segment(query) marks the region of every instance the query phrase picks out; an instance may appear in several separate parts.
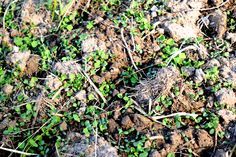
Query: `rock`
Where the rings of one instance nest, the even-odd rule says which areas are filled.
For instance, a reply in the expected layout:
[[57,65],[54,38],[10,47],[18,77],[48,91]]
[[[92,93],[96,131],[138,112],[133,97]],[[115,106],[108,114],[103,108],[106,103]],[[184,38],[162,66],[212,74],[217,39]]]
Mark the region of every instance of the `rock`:
[[84,114],[86,110],[87,106],[86,102],[81,102],[79,109],[77,111],[79,115],[84,115]]
[[217,6],[222,5],[220,4],[224,1],[222,0],[209,0],[209,3],[215,6]]
[[227,25],[227,16],[225,12],[223,12],[219,9],[216,10],[212,13],[211,13],[209,17],[210,23],[210,27],[214,29],[213,30],[216,32],[216,37],[219,38],[223,38],[224,35],[226,31]]
[[10,95],[13,91],[13,86],[9,84],[5,84],[2,90],[6,95]]
[[227,154],[230,154],[226,151],[222,149],[217,149],[215,152],[215,153],[213,157],[228,157],[229,155]]
[[26,67],[27,62],[30,57],[30,51],[25,51],[27,52],[24,52],[20,53],[22,52],[16,53],[11,53],[7,56],[7,60],[8,64],[13,64],[15,67],[16,65],[21,69],[19,70],[24,71]]
[[122,128],[127,129],[129,129],[133,127],[134,125],[134,123],[133,123],[128,115],[126,115],[126,116],[122,118],[121,122]]
[[67,124],[64,120],[60,125],[61,126],[59,126],[62,131],[68,130],[67,129]]
[[106,51],[107,49],[105,42],[97,39],[98,38],[90,37],[92,38],[88,38],[83,41],[82,40],[81,48],[82,46],[82,51],[86,53],[89,53],[94,51],[101,50]]
[[86,92],[85,90],[82,90],[80,91],[75,94],[75,98],[80,101],[85,102],[87,101]]
[[205,148],[214,146],[213,145],[213,140],[211,136],[209,135],[207,131],[200,129],[202,130],[198,130],[196,134],[197,139],[196,139],[198,144],[200,148]]
[[[61,150],[65,152],[65,156],[63,157],[68,157],[72,155],[77,156],[95,157],[93,156],[101,157],[118,157],[117,149],[116,148],[111,146],[105,139],[101,137],[97,137],[97,143],[95,136],[88,138],[84,136],[81,136],[81,138],[77,140],[73,141],[74,142],[70,145],[63,146]],[[70,155],[67,155],[68,154]]]
[[4,120],[0,122],[0,131],[2,131],[4,129],[9,126],[10,121],[7,116],[5,119],[4,117]]
[[183,75],[188,77],[194,74],[195,70],[195,68],[194,67],[184,66],[186,67],[181,67],[181,72],[182,70]]
[[216,92],[215,95],[217,99],[217,101],[221,104],[226,104],[228,108],[234,108],[236,103],[236,97],[234,91],[230,89],[224,88],[222,88],[222,89]]
[[227,125],[230,121],[235,121],[236,119],[236,115],[231,111],[226,109],[222,109],[218,111],[218,115],[220,115]]
[[74,61],[67,61],[63,62],[58,62],[54,65],[53,69],[58,72],[64,74],[70,75],[71,74],[76,74],[80,73],[80,68],[81,66],[77,63]]
[[231,45],[232,44],[236,43],[236,33],[229,33],[229,31],[226,35],[226,39],[227,39],[231,41]]
[[220,67],[221,65],[219,61],[216,59],[214,58],[210,60],[205,64],[207,65],[205,65],[207,69],[209,69],[215,67]]
[[59,78],[52,75],[48,75],[46,78],[46,86],[48,86],[50,90],[54,91],[58,89],[62,86],[62,83],[59,79]]
[[222,62],[222,64],[220,70],[220,76],[223,76],[220,78],[224,81],[227,81],[232,83],[233,87],[236,87],[236,58],[230,58],[230,60],[222,61],[226,58],[221,58]]
[[162,157],[160,153],[156,150],[155,150],[151,152],[148,157]]
[[155,5],[151,7],[153,8],[149,9],[153,12],[157,12],[158,10],[158,9]]
[[207,48],[202,44],[200,44],[198,45],[199,49],[198,51],[199,53],[199,58],[204,59],[206,59],[208,56],[209,55],[208,52]]
[[108,126],[110,127],[108,128],[109,132],[114,133],[117,129],[118,127],[119,129],[119,126],[114,119],[109,119]]
[[15,46],[13,46],[13,52],[18,53],[19,51],[19,47]]
[[194,81],[197,83],[201,83],[205,78],[205,74],[202,69],[196,69],[195,72]]
[[157,12],[151,12],[151,16],[152,18],[157,17]]
[[171,37],[172,38],[176,41],[178,41],[182,39],[195,38],[197,38],[199,33],[200,32],[196,29],[192,27],[185,25],[187,26],[183,26],[179,24],[175,23],[165,23],[164,27],[165,31],[169,33]]

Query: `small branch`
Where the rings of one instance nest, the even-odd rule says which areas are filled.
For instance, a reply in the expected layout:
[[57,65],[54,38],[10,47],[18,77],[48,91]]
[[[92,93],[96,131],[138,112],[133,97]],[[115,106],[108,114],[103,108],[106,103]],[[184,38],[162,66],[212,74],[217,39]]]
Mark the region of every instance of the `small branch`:
[[171,117],[180,116],[190,116],[194,118],[195,118],[199,115],[195,114],[194,114],[183,112],[177,112],[179,113],[175,113],[168,115],[156,116],[150,117],[154,120],[157,120]]
[[28,156],[38,156],[39,154],[28,153],[26,152],[15,150],[16,149],[5,148],[1,146],[0,149],[6,151],[13,153],[15,153]]
[[128,45],[126,41],[125,42],[124,33],[123,34],[124,30],[125,29],[121,28],[121,34],[122,40],[124,43],[128,53],[130,59],[132,64],[136,70],[138,70],[137,66],[136,66],[131,53],[131,50]]

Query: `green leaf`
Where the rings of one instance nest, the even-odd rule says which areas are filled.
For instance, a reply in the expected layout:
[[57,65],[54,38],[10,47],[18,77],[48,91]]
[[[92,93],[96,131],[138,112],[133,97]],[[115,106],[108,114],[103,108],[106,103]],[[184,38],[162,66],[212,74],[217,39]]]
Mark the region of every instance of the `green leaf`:
[[83,132],[87,138],[90,134],[90,133],[88,129],[89,128],[85,128],[84,127]]
[[80,122],[80,119],[78,114],[74,113],[73,115],[73,119],[78,122]]
[[139,157],[147,157],[148,156],[148,152],[144,152],[140,154]]
[[32,111],[32,106],[29,102],[27,105],[26,103],[26,108],[28,111]]
[[101,64],[101,62],[102,61],[98,60],[94,63],[94,67],[96,68],[100,68]]
[[175,157],[175,154],[171,152],[172,153],[168,153],[167,157]]
[[14,43],[18,46],[24,45],[23,44],[22,38],[18,37],[17,37],[15,38],[14,39]]
[[33,147],[38,147],[38,144],[34,141],[36,140],[30,139],[29,142]]
[[38,46],[38,42],[37,41],[33,41],[31,44],[32,47],[34,48]]
[[73,26],[71,25],[67,25],[66,27],[68,31],[71,31],[73,28]]

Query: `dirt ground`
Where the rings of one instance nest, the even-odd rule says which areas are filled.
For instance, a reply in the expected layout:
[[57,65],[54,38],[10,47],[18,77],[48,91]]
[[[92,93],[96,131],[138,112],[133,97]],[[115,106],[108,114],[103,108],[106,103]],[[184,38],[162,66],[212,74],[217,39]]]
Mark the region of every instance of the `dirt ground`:
[[30,155],[66,157],[72,156],[123,157],[172,157],[176,156],[229,157],[236,156],[236,0],[159,0],[130,1],[120,0],[85,0],[41,1],[37,0],[11,1],[0,0],[0,89],[0,156],[25,156]]

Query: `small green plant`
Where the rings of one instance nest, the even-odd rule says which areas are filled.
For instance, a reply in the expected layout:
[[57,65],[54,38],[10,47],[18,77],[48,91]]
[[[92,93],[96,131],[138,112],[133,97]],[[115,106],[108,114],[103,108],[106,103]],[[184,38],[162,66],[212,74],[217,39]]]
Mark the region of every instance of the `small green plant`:
[[206,72],[206,79],[211,80],[214,82],[216,82],[219,77],[219,71],[218,67],[212,67],[214,68],[207,69]]
[[235,32],[236,28],[236,19],[234,14],[233,11],[227,11],[227,18],[228,16],[227,21],[227,27],[228,27],[230,32]]
[[124,81],[126,84],[130,84],[132,86],[136,85],[138,83],[139,79],[137,73],[130,67],[128,67],[127,70],[122,72],[122,76]]
[[94,22],[93,21],[89,21],[86,26],[87,29],[89,30],[93,28],[94,26]]
[[219,121],[219,117],[213,113],[209,111],[205,111],[203,114],[203,118],[207,119],[206,120],[202,125],[203,125],[203,128],[208,130],[210,134],[214,134],[217,127],[218,127]]
[[[120,150],[121,150],[127,153],[128,157],[147,157],[150,150],[150,148],[145,148],[145,142],[147,141],[147,137],[139,134],[138,132],[136,136],[134,137],[136,138],[130,139],[131,138],[124,139],[125,144],[122,146],[120,146]],[[127,131],[119,130],[119,134],[122,135],[126,134],[128,135],[129,133],[130,135],[133,130],[132,128],[130,131]]]
[[107,68],[108,63],[110,55],[110,54],[104,51],[100,50],[94,52],[89,56],[88,57],[86,62],[91,61],[95,62],[93,64],[93,69],[90,70],[90,71],[92,75],[97,74],[97,72],[105,72]]

